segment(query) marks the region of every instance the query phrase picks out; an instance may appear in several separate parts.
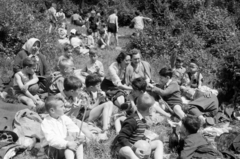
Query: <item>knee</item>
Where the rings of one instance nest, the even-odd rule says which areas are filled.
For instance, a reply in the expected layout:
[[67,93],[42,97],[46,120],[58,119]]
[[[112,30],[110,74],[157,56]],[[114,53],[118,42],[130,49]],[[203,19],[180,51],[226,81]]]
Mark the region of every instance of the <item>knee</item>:
[[156,140],[156,144],[158,148],[159,147],[163,148],[163,142],[159,140]]
[[130,153],[133,152],[134,153],[132,149],[128,146],[124,146],[126,147],[122,147],[119,151],[120,155],[125,156],[125,155]]

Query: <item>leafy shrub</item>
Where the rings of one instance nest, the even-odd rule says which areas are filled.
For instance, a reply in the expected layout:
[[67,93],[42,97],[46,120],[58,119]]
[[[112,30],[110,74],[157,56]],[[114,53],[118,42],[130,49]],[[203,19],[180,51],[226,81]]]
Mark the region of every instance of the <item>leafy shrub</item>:
[[[55,46],[56,40],[56,33],[48,34],[49,23],[46,19],[44,13],[39,12],[35,12],[34,8],[32,8],[26,3],[20,1],[10,0],[2,0],[0,3],[0,35],[4,35],[0,39],[0,52],[2,56],[1,60],[5,60],[9,57],[14,58],[14,55],[18,53],[25,42],[30,38],[34,37],[40,39],[42,45],[41,52],[46,56],[49,61],[50,65],[54,65],[51,59],[56,58],[56,52],[59,52]],[[4,62],[0,64],[6,66]]]
[[[159,64],[161,68],[164,65],[170,65],[170,58],[172,54],[176,53],[185,59],[185,65],[187,65],[192,58],[198,59],[198,63],[200,64],[200,70],[204,75],[206,84],[218,89],[224,96],[224,100],[228,101],[234,97],[234,99],[238,99],[239,95],[239,76],[238,74],[240,65],[239,60],[240,43],[238,38],[239,33],[234,18],[226,9],[220,8],[217,6],[212,6],[204,7],[204,1],[180,1],[177,0],[173,1],[169,1],[162,3],[165,7],[160,8],[156,14],[160,15],[165,14],[163,19],[156,18],[157,25],[148,26],[138,38],[133,38],[127,49],[136,48],[140,49],[143,55],[147,59],[160,59],[164,63]],[[156,11],[152,11],[153,14]]]

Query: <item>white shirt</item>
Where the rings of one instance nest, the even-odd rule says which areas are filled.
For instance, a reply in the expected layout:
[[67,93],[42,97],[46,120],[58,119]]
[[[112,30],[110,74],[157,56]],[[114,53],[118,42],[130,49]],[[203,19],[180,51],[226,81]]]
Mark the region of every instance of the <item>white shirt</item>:
[[106,79],[110,80],[115,86],[118,86],[122,84],[122,82],[123,78],[124,80],[125,70],[121,69],[120,65],[116,62],[113,63],[109,66],[108,73],[106,77]]
[[135,17],[132,21],[134,22],[134,28],[137,29],[143,30],[144,26],[144,22],[143,19],[145,19],[141,16],[139,16]]
[[41,124],[41,128],[48,145],[58,149],[66,149],[68,141],[66,140],[66,136],[67,138],[69,132],[74,132],[79,133],[79,128],[68,116],[64,115],[60,117],[57,119],[54,118],[49,115],[43,120],[43,121]]
[[71,40],[71,44],[74,48],[78,47],[82,45],[82,40],[78,37],[72,37]]

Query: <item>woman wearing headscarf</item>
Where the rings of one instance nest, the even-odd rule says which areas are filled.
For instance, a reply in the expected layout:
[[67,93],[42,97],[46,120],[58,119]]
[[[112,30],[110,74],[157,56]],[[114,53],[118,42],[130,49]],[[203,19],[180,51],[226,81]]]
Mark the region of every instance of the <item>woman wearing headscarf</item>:
[[19,52],[18,53],[15,58],[14,61],[13,69],[14,73],[18,72],[22,67],[22,62],[24,58],[28,57],[32,59],[36,64],[36,68],[35,73],[39,76],[45,76],[51,73],[48,66],[46,60],[45,56],[39,52],[41,45],[41,43],[39,39],[34,38],[30,38],[23,46],[21,51]]

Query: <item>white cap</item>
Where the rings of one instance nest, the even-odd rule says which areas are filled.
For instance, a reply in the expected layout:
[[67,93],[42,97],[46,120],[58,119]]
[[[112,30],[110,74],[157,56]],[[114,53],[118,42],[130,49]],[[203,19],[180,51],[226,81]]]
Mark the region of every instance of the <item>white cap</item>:
[[75,34],[76,34],[76,29],[71,29],[70,33]]

